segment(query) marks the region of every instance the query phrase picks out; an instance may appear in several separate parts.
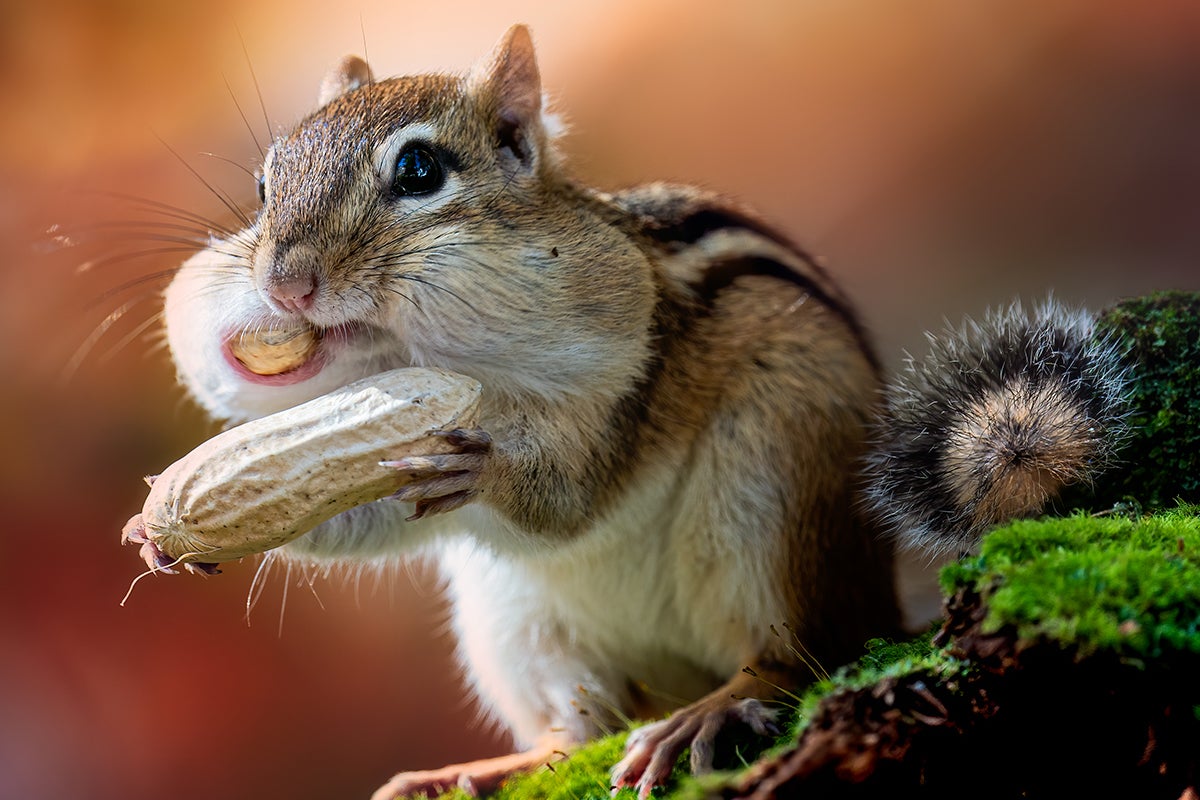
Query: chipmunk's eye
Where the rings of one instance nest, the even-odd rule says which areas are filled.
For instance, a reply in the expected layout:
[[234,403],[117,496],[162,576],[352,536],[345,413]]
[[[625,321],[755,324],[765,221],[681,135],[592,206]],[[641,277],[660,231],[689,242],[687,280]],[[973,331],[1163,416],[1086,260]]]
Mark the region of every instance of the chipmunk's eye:
[[440,188],[444,182],[444,172],[441,164],[431,150],[421,145],[410,145],[402,151],[397,159],[393,189],[397,196],[408,196],[430,193]]
[[258,175],[257,184],[257,193],[260,204],[265,204],[266,196],[266,183],[265,174]]

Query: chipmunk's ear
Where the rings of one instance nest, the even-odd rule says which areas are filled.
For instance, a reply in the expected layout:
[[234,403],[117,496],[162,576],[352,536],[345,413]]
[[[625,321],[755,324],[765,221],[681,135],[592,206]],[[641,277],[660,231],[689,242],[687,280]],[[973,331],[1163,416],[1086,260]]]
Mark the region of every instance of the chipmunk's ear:
[[498,141],[501,147],[507,148],[524,163],[529,165],[538,141],[544,137],[542,108],[543,104],[541,82],[533,44],[528,27],[515,24],[504,36],[491,56],[476,67],[469,79],[469,88],[494,109]]
[[343,58],[328,71],[321,84],[318,100],[319,106],[324,106],[337,97],[374,81],[374,76],[368,64],[358,56],[348,55]]

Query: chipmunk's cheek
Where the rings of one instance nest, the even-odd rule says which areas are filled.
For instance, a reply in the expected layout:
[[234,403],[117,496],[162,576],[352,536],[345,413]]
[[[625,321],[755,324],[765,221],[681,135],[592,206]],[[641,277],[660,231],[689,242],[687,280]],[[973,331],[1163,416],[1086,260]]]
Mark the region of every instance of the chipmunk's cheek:
[[231,268],[227,260],[212,250],[202,251],[183,265],[165,293],[165,316],[167,339],[180,380],[207,411],[220,418],[239,422],[288,408],[326,393],[375,371],[362,355],[369,337],[360,325],[350,324],[321,329],[301,320],[279,316],[264,304],[248,270]]

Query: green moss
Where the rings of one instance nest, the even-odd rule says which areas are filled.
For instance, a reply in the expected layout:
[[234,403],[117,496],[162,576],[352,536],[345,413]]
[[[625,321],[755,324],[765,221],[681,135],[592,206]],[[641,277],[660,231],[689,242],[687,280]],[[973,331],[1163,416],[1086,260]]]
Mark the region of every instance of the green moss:
[[[884,677],[951,663],[945,654],[931,644],[933,629],[911,641],[871,640],[866,645],[866,652],[858,662],[838,670],[833,676],[814,683],[794,702],[781,707],[781,721],[785,732],[777,740],[764,742],[748,735],[732,737],[723,742],[725,770],[701,782],[688,775],[686,751],[681,758],[668,788],[655,792],[656,797],[688,798],[705,796],[704,787],[720,781],[748,766],[756,758],[773,749],[791,744],[822,698],[833,691],[871,685]],[[622,756],[627,733],[621,733],[599,739],[573,751],[569,757],[532,773],[510,779],[493,797],[499,800],[606,800],[609,796],[609,772]],[[440,800],[467,800],[467,794],[456,790],[441,796]],[[636,798],[636,793],[631,788],[618,793],[617,798]]]
[[1200,504],[1200,293],[1164,292],[1122,301],[1097,315],[1097,333],[1114,335],[1135,377],[1130,398],[1132,438],[1120,455],[1124,465],[1101,476],[1094,488],[1096,508],[1130,501],[1147,508],[1170,508],[1178,501]]
[[[795,742],[797,732],[823,697],[835,690],[870,685],[889,674],[907,671],[946,657],[931,646],[932,630],[910,641],[872,640],[866,644],[866,652],[859,662],[841,669],[833,676],[813,684],[794,702],[781,707],[781,721],[784,732],[777,740],[764,742],[749,735],[731,737],[722,744],[726,770],[709,779],[716,781],[747,766],[766,751]],[[627,732],[601,738],[574,750],[570,756],[529,774],[513,777],[492,797],[496,800],[607,800],[610,796],[609,777],[612,767],[622,758]],[[666,791],[656,791],[655,797],[686,797],[704,795],[700,786],[688,773],[685,751]],[[459,789],[440,795],[439,800],[468,800],[468,795]],[[616,797],[631,799],[637,797],[633,789],[624,789]]]
[[[605,800],[611,796],[609,785],[609,772],[622,756],[626,735],[622,733],[601,739],[575,751],[569,757],[524,777],[507,782],[495,796],[499,800]],[[617,797],[635,798],[637,794],[631,790],[624,790]]]
[[1017,522],[992,532],[983,541],[979,555],[945,567],[940,580],[947,594],[963,589],[980,593],[988,610],[983,631],[994,632],[1011,625],[1021,640],[1049,639],[1077,649],[1082,656],[1104,649],[1126,658],[1150,659],[1174,652],[1200,653],[1200,518],[1195,507],[1181,507],[1174,511],[1138,519],[1076,515],[1068,518]]
[[932,640],[937,628],[931,628],[924,633],[910,640],[871,639],[865,645],[865,652],[855,663],[842,667],[830,677],[811,684],[800,696],[796,706],[796,727],[801,730],[821,700],[830,693],[845,689],[853,690],[872,685],[885,678],[917,671],[939,671],[951,664],[943,649],[933,647]]
[[[984,538],[979,555],[943,567],[940,583],[948,596],[963,591],[980,595],[988,611],[984,631],[1015,630],[1020,639],[1056,641],[1083,656],[1105,650],[1128,660],[1143,661],[1179,653],[1200,654],[1200,506],[1181,506],[1175,510],[1137,519],[1083,515],[1017,522],[994,531]],[[933,645],[933,629],[909,641],[870,640],[861,659],[812,685],[784,709],[792,730],[768,748],[786,746],[801,733],[822,699],[834,692],[871,686],[886,678],[917,674],[931,681],[948,681],[973,667],[949,654],[948,649]],[[501,800],[603,800],[609,797],[609,771],[623,754],[624,733],[595,741],[548,768],[510,780],[496,796]],[[686,757],[677,767],[670,785],[655,797],[701,798],[764,748],[745,750],[735,741],[728,771],[696,781],[686,774]],[[624,790],[617,797],[634,798],[633,790]],[[461,792],[444,797],[467,800]]]

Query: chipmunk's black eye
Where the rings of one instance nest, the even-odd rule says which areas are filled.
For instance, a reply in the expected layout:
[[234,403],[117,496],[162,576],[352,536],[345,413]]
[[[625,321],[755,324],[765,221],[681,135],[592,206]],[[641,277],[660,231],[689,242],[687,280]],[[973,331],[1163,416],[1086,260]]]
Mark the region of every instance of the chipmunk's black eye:
[[258,176],[257,183],[257,193],[260,204],[265,204],[266,194],[266,185],[265,174]]
[[438,190],[444,184],[444,171],[438,159],[430,149],[421,145],[410,145],[402,151],[397,159],[393,189],[396,195],[403,196],[426,194]]

